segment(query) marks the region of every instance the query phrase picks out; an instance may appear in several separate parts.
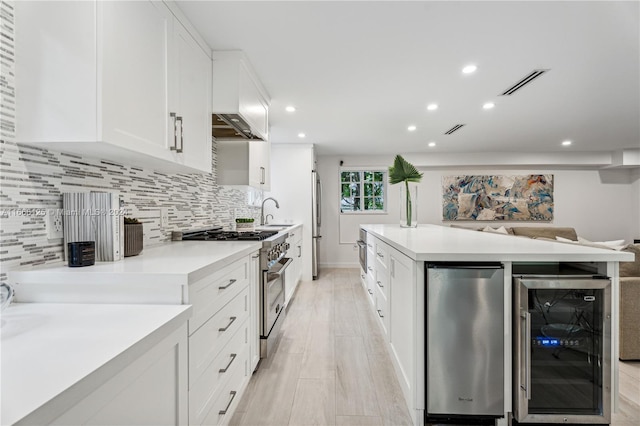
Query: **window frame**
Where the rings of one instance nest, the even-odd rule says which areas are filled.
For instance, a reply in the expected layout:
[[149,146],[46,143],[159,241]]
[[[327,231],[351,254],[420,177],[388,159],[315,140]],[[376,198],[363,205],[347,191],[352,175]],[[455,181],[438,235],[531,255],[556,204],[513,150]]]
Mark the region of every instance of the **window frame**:
[[[363,167],[340,167],[338,175],[339,181],[339,207],[341,215],[380,215],[387,214],[388,206],[387,208],[388,200],[388,169],[381,167]],[[383,188],[382,186],[383,209],[379,210],[366,210],[364,209],[356,211],[343,211],[342,204],[342,172],[355,172],[362,173],[362,178],[359,183],[360,187],[360,197],[362,201],[365,198],[364,193],[364,172],[377,173],[382,173],[382,180]]]

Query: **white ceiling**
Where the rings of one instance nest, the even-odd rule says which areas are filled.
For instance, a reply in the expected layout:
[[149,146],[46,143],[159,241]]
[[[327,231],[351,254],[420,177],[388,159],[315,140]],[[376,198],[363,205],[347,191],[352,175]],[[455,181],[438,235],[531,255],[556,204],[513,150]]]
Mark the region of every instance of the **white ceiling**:
[[[272,143],[315,143],[319,154],[357,154],[491,152],[590,152],[640,148],[640,14],[638,2],[565,2],[295,1],[178,1],[179,6],[214,50],[243,49],[271,97],[270,119]],[[536,68],[551,70],[511,96],[497,96]],[[472,62],[479,67],[474,75],[462,75],[461,68]],[[442,134],[458,122],[467,125],[450,136]],[[496,106],[491,110],[482,110],[482,105],[491,100]],[[437,111],[426,111],[429,103],[440,104]],[[288,114],[283,108],[293,104],[298,111]],[[567,138],[574,142],[569,149],[560,145]],[[407,127],[413,124],[418,130],[408,133]],[[301,131],[308,136],[303,140],[297,136]],[[437,142],[434,148],[427,147],[429,141]]]

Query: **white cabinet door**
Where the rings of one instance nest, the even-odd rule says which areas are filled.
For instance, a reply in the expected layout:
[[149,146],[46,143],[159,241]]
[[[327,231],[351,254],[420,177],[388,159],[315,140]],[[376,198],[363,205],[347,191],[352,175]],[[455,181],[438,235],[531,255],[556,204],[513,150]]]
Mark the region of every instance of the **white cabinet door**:
[[174,47],[175,56],[172,62],[176,76],[170,81],[175,84],[170,101],[169,112],[176,115],[179,125],[176,151],[180,151],[175,161],[210,173],[212,168],[211,155],[211,60],[189,33],[177,20],[174,24]]
[[260,322],[260,272],[259,252],[252,254],[250,268],[251,268],[250,283],[250,298],[251,302],[250,313],[250,344],[251,348],[250,357],[250,369],[251,371],[255,370],[260,359],[260,330],[259,326]]
[[271,144],[268,142],[247,142],[249,145],[249,185],[253,187],[268,191],[270,190],[270,148]]
[[416,325],[415,312],[415,287],[414,262],[409,258],[393,248],[389,248],[390,264],[390,343],[396,366],[400,368],[398,374],[402,388],[408,401],[414,387],[414,358],[415,350],[414,346]]
[[162,3],[145,1],[135,2],[113,2],[98,2],[98,35],[99,45],[98,54],[99,68],[98,83],[101,95],[102,139],[111,143],[161,158],[171,159],[171,154],[168,149],[169,118],[167,114],[169,90],[168,86],[170,53],[172,44],[173,16]]

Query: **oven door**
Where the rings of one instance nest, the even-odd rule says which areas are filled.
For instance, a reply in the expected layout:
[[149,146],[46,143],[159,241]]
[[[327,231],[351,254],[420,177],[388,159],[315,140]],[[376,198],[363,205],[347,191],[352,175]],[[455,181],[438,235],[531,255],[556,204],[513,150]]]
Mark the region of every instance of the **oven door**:
[[285,289],[284,285],[285,279],[285,271],[293,259],[289,258],[283,258],[270,269],[263,272],[262,301],[262,336],[265,338],[270,335],[280,313],[284,306],[285,294]]

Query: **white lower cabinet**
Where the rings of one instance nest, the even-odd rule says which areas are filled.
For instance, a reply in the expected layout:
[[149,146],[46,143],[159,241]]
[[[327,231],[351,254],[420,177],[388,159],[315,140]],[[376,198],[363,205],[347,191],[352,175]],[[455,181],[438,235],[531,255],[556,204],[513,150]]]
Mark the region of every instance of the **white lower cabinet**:
[[289,231],[290,232],[287,241],[290,245],[286,256],[292,258],[292,262],[286,270],[285,277],[285,304],[288,304],[293,295],[298,284],[301,279],[303,266],[302,262],[302,249],[303,245],[302,238],[302,227],[299,226]]
[[187,331],[185,324],[138,358],[131,361],[129,365],[94,391],[82,399],[79,403],[51,422],[46,419],[47,412],[41,416],[36,412],[25,422],[28,424],[81,425],[185,425],[188,421],[187,398]]
[[230,264],[212,274],[189,286],[189,299],[194,309],[194,315],[189,324],[189,425],[209,425],[228,424],[236,407],[259,360],[259,311],[258,300],[259,294],[258,253],[254,253]]
[[415,412],[416,386],[416,343],[417,317],[416,313],[417,295],[415,281],[415,262],[389,245],[374,237],[367,237],[367,272],[361,271],[361,276],[364,286],[370,297],[390,352],[395,371],[397,376],[410,412]]
[[403,254],[394,249],[390,249],[390,273],[389,277],[390,301],[389,327],[390,325],[389,341],[399,381],[407,400],[412,401],[416,385],[415,374],[416,370],[415,359],[416,326],[417,322],[416,313],[416,292],[414,266],[415,262]]

